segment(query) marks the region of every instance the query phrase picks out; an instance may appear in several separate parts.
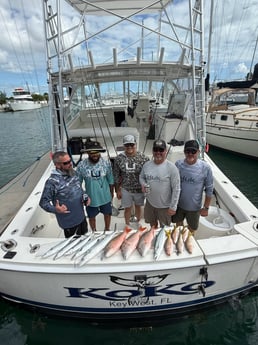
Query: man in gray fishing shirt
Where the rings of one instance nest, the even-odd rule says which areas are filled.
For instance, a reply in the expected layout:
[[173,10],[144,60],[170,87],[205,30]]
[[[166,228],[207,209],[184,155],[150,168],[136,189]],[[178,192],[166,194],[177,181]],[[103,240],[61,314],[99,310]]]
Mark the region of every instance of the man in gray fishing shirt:
[[[207,163],[200,159],[198,159],[199,152],[199,143],[195,140],[191,140],[186,142],[184,147],[185,159],[179,160],[175,163],[180,173],[181,185],[181,191],[176,214],[172,217],[172,221],[178,225],[182,225],[185,218],[189,229],[193,234],[198,228],[200,216],[207,216],[213,192],[213,177],[211,168]],[[202,207],[203,191],[205,195]]]
[[[180,178],[178,170],[174,164],[166,159],[167,153],[167,148],[164,140],[159,139],[153,142],[153,160],[145,163],[140,174],[140,184],[142,185],[142,189],[146,194],[146,202],[144,212],[145,222],[156,227],[166,225],[170,225],[171,221],[171,216],[175,214],[176,212],[180,191]],[[146,184],[148,189],[147,192],[146,190]]]

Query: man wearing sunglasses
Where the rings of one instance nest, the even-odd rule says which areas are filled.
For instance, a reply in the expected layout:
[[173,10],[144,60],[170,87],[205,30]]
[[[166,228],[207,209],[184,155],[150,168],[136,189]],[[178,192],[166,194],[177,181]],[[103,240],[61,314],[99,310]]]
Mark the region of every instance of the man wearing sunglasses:
[[[198,228],[200,216],[207,216],[213,192],[213,177],[211,168],[206,162],[198,158],[200,151],[198,142],[195,140],[191,140],[186,142],[184,147],[185,159],[179,160],[175,163],[180,172],[181,186],[181,191],[176,214],[171,218],[178,226],[183,224],[185,218],[189,229],[193,234]],[[203,195],[203,191],[205,195],[203,204],[202,205]]]
[[[55,214],[59,225],[64,231],[65,238],[68,238],[74,235],[84,235],[88,230],[87,222],[84,211],[83,197],[84,193],[79,179],[75,173],[70,156],[65,151],[58,151],[53,154],[52,159],[56,169],[52,171],[51,175],[46,181],[39,205],[46,211]],[[91,202],[89,198],[87,202]]]
[[140,175],[140,182],[142,186],[142,190],[145,191],[146,183],[149,187],[149,190],[146,196],[146,202],[144,210],[144,214],[145,222],[156,227],[166,225],[170,225],[171,221],[171,216],[175,214],[176,212],[180,191],[180,178],[178,170],[174,164],[166,159],[167,155],[167,149],[166,142],[163,140],[159,139],[154,141],[153,146],[153,160],[146,163],[144,165]]
[[129,225],[132,213],[133,204],[135,209],[135,214],[138,224],[141,218],[141,208],[144,204],[144,194],[142,191],[141,186],[139,182],[139,175],[143,165],[143,164],[150,159],[142,153],[137,150],[136,140],[134,136],[129,134],[129,135],[124,136],[123,141],[124,151],[115,158],[114,163],[114,170],[115,189],[118,199],[122,201],[122,206],[125,208],[124,213],[125,221],[126,225]]

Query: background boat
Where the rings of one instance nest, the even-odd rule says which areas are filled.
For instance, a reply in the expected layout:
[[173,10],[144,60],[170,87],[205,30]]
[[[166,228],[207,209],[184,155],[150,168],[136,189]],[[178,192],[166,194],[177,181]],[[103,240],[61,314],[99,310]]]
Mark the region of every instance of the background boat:
[[9,102],[8,104],[10,108],[11,111],[24,111],[28,110],[37,109],[41,107],[41,103],[39,102],[35,102],[33,99],[31,94],[29,90],[26,90],[20,87],[14,89],[13,94],[13,101]]
[[257,97],[257,82],[258,78],[257,73],[258,66],[256,64],[253,75],[253,79],[245,81],[237,81],[233,82],[219,83],[217,88],[210,89],[211,95],[211,99],[208,104],[206,122],[207,143],[219,148],[249,157],[249,158],[258,159],[258,153],[257,149],[258,141],[258,107],[256,103]]

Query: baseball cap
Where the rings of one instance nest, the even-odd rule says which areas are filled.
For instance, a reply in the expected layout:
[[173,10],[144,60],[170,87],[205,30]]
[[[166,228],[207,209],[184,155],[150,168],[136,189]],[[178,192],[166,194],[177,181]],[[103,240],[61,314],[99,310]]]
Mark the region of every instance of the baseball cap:
[[123,138],[123,143],[124,145],[127,144],[131,143],[135,144],[136,142],[135,137],[132,135],[125,135]]
[[156,148],[160,148],[166,150],[167,146],[166,147],[166,142],[164,140],[160,139],[156,140],[155,140],[153,144],[153,149]]
[[199,145],[197,141],[195,140],[190,140],[186,142],[184,146],[184,150],[188,149],[192,149],[199,150]]

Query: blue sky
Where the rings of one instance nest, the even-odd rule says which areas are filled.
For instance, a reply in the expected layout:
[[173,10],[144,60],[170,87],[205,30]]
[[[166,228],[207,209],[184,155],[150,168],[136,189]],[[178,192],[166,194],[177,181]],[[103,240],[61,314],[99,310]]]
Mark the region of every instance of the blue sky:
[[[1,32],[0,49],[0,91],[4,92],[11,97],[12,91],[15,87],[26,87],[26,83],[32,92],[37,92],[41,93],[48,92],[46,69],[46,62],[44,36],[42,12],[42,0],[1,0],[0,17],[0,28]],[[252,63],[254,49],[258,33],[258,23],[257,19],[258,7],[256,0],[214,0],[214,9],[212,43],[210,66],[211,81],[215,81],[231,79],[243,79],[248,72]],[[205,40],[207,48],[210,23],[209,11],[211,0],[205,0]],[[179,8],[177,15],[183,17],[183,5],[184,0],[177,1]],[[101,43],[96,41],[96,47],[98,44],[98,55],[102,54],[104,50]],[[113,33],[113,37],[109,37],[110,41],[115,41],[114,35],[121,36],[121,32]],[[67,11],[67,22],[73,20],[69,11]],[[126,40],[126,35],[131,36],[132,33],[123,32],[123,39]],[[253,64],[258,63],[258,57],[256,53]],[[61,2],[65,4],[64,0]]]

